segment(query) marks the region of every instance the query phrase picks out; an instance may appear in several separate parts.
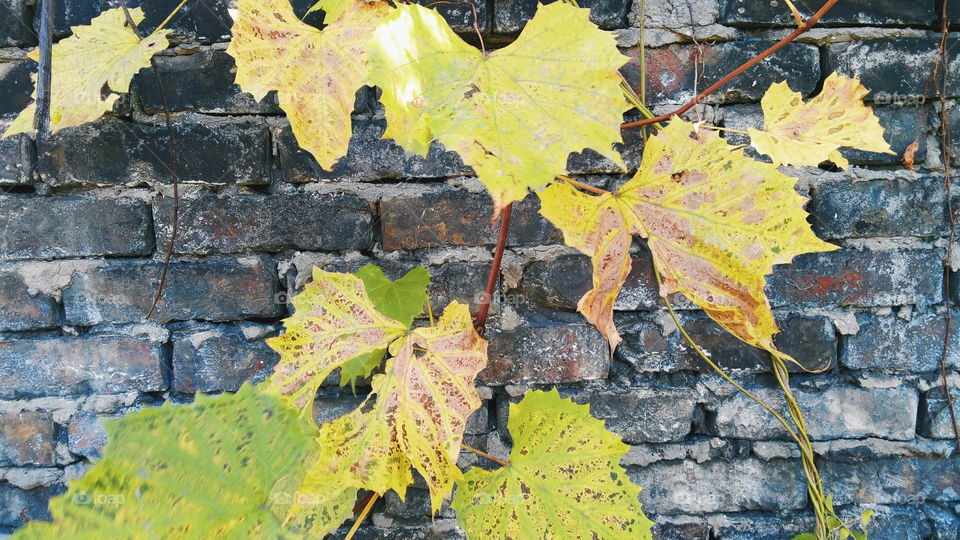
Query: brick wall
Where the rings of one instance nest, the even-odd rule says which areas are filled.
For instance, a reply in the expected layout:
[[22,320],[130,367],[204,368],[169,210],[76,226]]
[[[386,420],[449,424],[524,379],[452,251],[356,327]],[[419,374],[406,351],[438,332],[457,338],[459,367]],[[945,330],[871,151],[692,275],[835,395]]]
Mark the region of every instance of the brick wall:
[[[277,357],[262,343],[289,312],[288,297],[305,282],[313,265],[347,272],[373,260],[394,277],[417,264],[430,268],[434,307],[456,299],[478,305],[495,237],[489,198],[458,157],[437,147],[424,159],[409,156],[389,141],[381,141],[383,117],[372,90],[358,93],[350,154],[326,173],[297,144],[274,99],[258,103],[232,84],[233,61],[224,51],[229,35],[228,0],[197,0],[174,22],[178,45],[159,58],[180,145],[181,213],[173,265],[156,317],[144,321],[173,223],[167,144],[156,81],[144,70],[110,117],[37,143],[21,136],[0,142],[0,530],[47,516],[46,500],[95,461],[105,441],[98,421],[165,401],[189,401],[193,392],[235,390],[244,380],[264,378]],[[691,115],[737,130],[761,123],[758,100],[769,83],[783,80],[809,96],[832,70],[862,79],[896,153],[918,141],[917,171],[904,171],[895,156],[850,151],[851,171],[796,170],[817,233],[844,249],[799,257],[769,279],[768,292],[783,330],[776,343],[821,374],[796,373],[793,379],[830,492],[845,517],[869,507],[877,511],[871,539],[955,539],[960,531],[960,466],[938,377],[945,322],[945,280],[960,301],[960,282],[943,271],[947,232],[937,111],[923,100],[933,62],[938,9],[935,0],[842,0],[820,26],[727,86]],[[774,420],[709,371],[671,328],[655,289],[648,251],[637,245],[634,270],[615,307],[623,342],[612,357],[599,334],[575,312],[576,301],[590,284],[588,260],[562,245],[562,236],[539,216],[532,198],[517,207],[494,310],[490,365],[481,376],[486,404],[469,423],[467,443],[497,454],[507,451],[506,406],[530,387],[557,384],[632,445],[623,463],[644,490],[642,498],[661,539],[783,539],[812,525],[798,454]],[[669,110],[790,31],[792,21],[783,2],[764,0],[646,0],[648,101],[658,113]],[[0,0],[0,124],[29,102],[31,68],[24,51],[34,45],[32,1]],[[727,335],[689,304],[677,299],[685,326],[744,386],[778,403],[764,355]],[[416,488],[403,503],[393,494],[377,505],[365,535],[460,538],[448,507],[431,522],[426,491]],[[584,0],[599,25],[618,32],[630,82],[639,86],[640,1]],[[533,0],[480,0],[478,14],[487,43],[509,43],[536,9]],[[572,155],[569,166],[587,182],[606,186],[622,179],[596,153]],[[56,33],[88,21],[110,1],[60,0]],[[322,388],[316,418],[328,421],[359,403],[349,390]],[[470,32],[472,15],[462,6],[442,6],[456,30]],[[145,1],[149,26],[162,19],[176,0]],[[626,161],[636,168],[641,149],[637,133],[627,133]],[[960,348],[947,355],[951,386],[960,387]],[[950,85],[960,92],[960,59],[950,63]],[[797,2],[809,14],[823,2]],[[960,113],[950,127],[960,135]],[[301,14],[311,3],[295,1]]]

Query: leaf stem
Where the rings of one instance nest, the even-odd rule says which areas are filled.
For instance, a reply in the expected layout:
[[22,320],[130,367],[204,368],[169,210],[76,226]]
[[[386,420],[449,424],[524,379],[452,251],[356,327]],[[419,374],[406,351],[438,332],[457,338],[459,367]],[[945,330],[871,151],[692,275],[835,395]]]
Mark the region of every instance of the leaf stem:
[[179,4],[167,17],[154,31],[155,32],[159,31],[165,28],[173,18],[190,0],[182,0]]
[[470,451],[478,455],[487,459],[495,462],[503,466],[508,466],[508,462],[494,456],[490,454],[479,450],[465,444],[461,444],[461,447],[466,450]]
[[599,195],[611,193],[606,190],[589,185],[575,180],[567,176],[563,175],[558,175],[558,178],[569,184],[573,186]]
[[345,540],[351,540],[354,536],[359,528],[359,527],[368,514],[379,497],[378,493],[374,493],[369,499],[366,505],[354,522],[351,528],[345,537]]
[[476,317],[474,321],[474,325],[478,332],[482,335],[485,328],[490,306],[495,288],[498,280],[504,252],[508,235],[513,203],[510,203],[503,208],[501,212],[498,238],[483,298]]

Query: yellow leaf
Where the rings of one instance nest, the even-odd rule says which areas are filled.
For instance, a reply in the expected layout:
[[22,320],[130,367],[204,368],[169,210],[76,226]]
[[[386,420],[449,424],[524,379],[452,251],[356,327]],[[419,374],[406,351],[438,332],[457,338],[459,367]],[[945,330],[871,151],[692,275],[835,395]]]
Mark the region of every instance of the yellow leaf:
[[[51,69],[50,131],[54,132],[93,121],[112,109],[119,93],[128,92],[131,78],[142,68],[149,67],[152,56],[168,47],[167,31],[156,32],[141,41],[132,29],[126,26],[126,19],[122,9],[118,8],[105,11],[93,19],[89,26],[72,27],[73,35],[53,45]],[[14,121],[3,136],[5,137],[20,133],[33,133],[33,120],[36,108],[32,103]],[[128,10],[135,23],[139,24],[144,18],[141,8],[133,8]],[[39,58],[38,49],[28,56],[36,62]],[[36,90],[32,96],[36,100]]]
[[871,152],[893,153],[883,137],[883,129],[871,109],[863,104],[862,99],[869,92],[858,80],[834,74],[827,78],[820,94],[805,104],[800,93],[791,91],[786,82],[772,84],[761,100],[765,121],[763,130],[749,129],[752,145],[758,152],[769,155],[776,165],[814,166],[828,159],[844,170],[850,165],[837,150],[843,146]]
[[497,214],[504,205],[524,198],[529,188],[543,187],[565,171],[569,153],[591,148],[623,167],[621,158],[611,146],[622,141],[619,130],[623,112],[630,108],[622,94],[618,69],[628,60],[618,52],[613,34],[601,31],[588,20],[589,11],[560,2],[540,7],[514,44],[486,55],[459,39],[436,12],[416,5],[400,5],[389,21],[377,29],[370,83],[380,86],[388,125],[383,138],[392,138],[409,151],[425,156],[433,139],[459,153],[490,191]]
[[323,21],[325,25],[329,25],[340,19],[343,14],[351,4],[353,0],[318,0],[305,14],[305,16],[316,11],[323,10],[324,14]]
[[415,468],[428,483],[433,511],[437,510],[462,475],[456,464],[467,419],[482,404],[473,382],[476,375],[486,364],[487,343],[475,331],[467,306],[454,302],[448,306],[435,327],[417,328],[407,337],[393,343],[390,348],[393,358],[388,361],[385,373],[373,377],[371,397],[357,410],[323,426],[318,440],[326,458],[315,466],[315,474],[340,478],[347,470],[357,481],[357,486],[382,494],[393,488],[403,499],[407,487],[412,481],[411,467]]
[[[662,296],[680,291],[722,326],[743,341],[789,360],[793,359],[776,349],[771,336],[778,330],[764,290],[765,278],[776,264],[788,263],[798,254],[838,249],[818,239],[810,229],[803,206],[806,200],[794,192],[795,180],[780,173],[775,166],[750,160],[711,131],[697,132],[691,124],[675,118],[663,131],[649,140],[644,152],[643,168],[613,196],[591,197],[560,186],[550,186],[544,196],[545,203],[553,196],[571,202],[566,210],[563,202],[540,211],[563,231],[570,244],[595,258],[593,267],[603,270],[600,278],[595,277],[590,303],[579,308],[603,329],[598,320],[612,322],[612,301],[622,285],[627,251],[623,249],[597,249],[598,241],[587,242],[582,239],[605,238],[623,221],[632,231],[647,239],[656,267],[663,279]],[[578,208],[598,208],[608,216],[592,224],[598,231],[591,231],[564,212],[577,216]],[[612,345],[619,340],[614,327]]]
[[272,90],[276,90],[281,108],[286,112],[294,134],[301,146],[312,154],[324,169],[330,170],[338,159],[347,153],[351,134],[351,118],[356,92],[369,72],[368,45],[378,21],[391,10],[386,3],[351,0],[338,20],[321,31],[300,21],[294,13],[288,0],[239,0],[234,15],[233,38],[227,50],[237,61],[236,83],[259,100]]
[[333,370],[358,357],[383,349],[406,332],[407,326],[380,313],[369,298],[362,280],[355,275],[329,272],[314,268],[312,283],[307,284],[303,292],[291,299],[296,313],[284,321],[286,332],[281,336],[269,339],[267,343],[280,354],[280,360],[272,375],[264,384],[266,390],[289,397],[295,407],[301,410],[302,415],[310,414],[316,392],[322,382]]

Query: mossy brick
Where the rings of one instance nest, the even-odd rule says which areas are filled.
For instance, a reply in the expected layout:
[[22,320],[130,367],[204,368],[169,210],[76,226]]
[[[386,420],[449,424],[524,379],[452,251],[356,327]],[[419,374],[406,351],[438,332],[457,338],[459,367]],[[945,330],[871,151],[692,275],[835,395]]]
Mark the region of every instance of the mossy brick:
[[499,386],[510,384],[559,384],[606,379],[610,366],[610,350],[605,340],[593,327],[586,324],[567,324],[524,327],[506,331],[490,331],[487,336],[489,342],[488,365],[478,376],[478,381],[485,385]]
[[48,328],[55,326],[57,322],[57,305],[55,300],[51,297],[36,291],[31,292],[23,277],[17,271],[0,271],[0,331],[18,331]]
[[[939,372],[945,329],[945,314],[931,311],[914,315],[907,321],[895,315],[880,315],[868,312],[856,315],[860,331],[846,338],[841,359],[841,364],[850,369],[902,373],[906,372],[921,373]],[[947,368],[960,369],[960,331],[955,325],[951,336],[953,344],[946,357]]]
[[130,199],[99,199],[72,197],[47,198],[28,196],[0,196],[0,259],[60,258],[65,257],[150,255],[154,246],[150,209],[145,203]]
[[[817,26],[909,26],[930,27],[936,18],[935,3],[925,0],[849,0],[835,4],[819,22]],[[786,3],[778,0],[720,0],[721,8],[721,24],[732,26],[751,28],[768,28],[772,26],[793,27],[797,26]],[[823,0],[813,0],[796,4],[802,16],[809,18],[827,2]]]
[[[111,119],[104,120],[62,130],[39,145],[37,170],[43,179],[55,185],[142,185],[171,184],[172,176],[168,133],[165,126],[140,124]],[[206,123],[173,123],[174,138],[177,143],[177,174],[181,182],[215,185],[238,184],[269,184],[270,137],[266,124],[261,121],[246,121],[238,122],[219,120]]]
[[176,328],[172,334],[173,391],[185,393],[235,391],[246,381],[257,383],[265,379],[278,359],[278,355],[265,343],[264,338],[277,334],[277,326],[249,322],[229,325],[190,324]]
[[[32,102],[33,83],[31,79],[31,74],[35,69],[36,63],[30,60],[17,60],[0,62],[0,116],[12,117],[17,115],[28,105]],[[5,17],[0,17],[1,21]]]
[[[533,18],[536,12],[538,4],[537,0],[493,0],[493,32],[499,34],[515,34],[521,31],[529,20]],[[631,3],[627,0],[585,0],[578,3],[580,7],[590,9],[590,21],[604,29],[625,28],[626,14]],[[548,4],[555,0],[548,0],[543,4]]]
[[27,0],[0,0],[0,46],[8,47],[10,46],[25,47],[37,45],[37,37],[32,26],[32,11],[30,7],[34,2]]
[[[865,41],[855,41],[832,44],[825,48],[826,72],[834,72],[859,79],[870,92],[865,99],[882,101],[904,99],[915,102],[924,96],[929,97],[935,95],[935,86],[927,83],[936,61],[937,41],[931,39],[885,38]],[[960,83],[960,59],[950,57],[947,69],[948,87],[956,89]]]
[[[285,310],[285,296],[279,295],[275,262],[261,255],[236,258],[209,258],[171,263],[163,293],[151,321],[162,323],[177,320],[229,321],[250,318],[265,318],[280,316]],[[162,269],[162,261],[124,261],[111,263],[75,276],[62,295],[66,319],[71,324],[86,326],[107,323],[142,321],[153,300]]]
[[[194,199],[181,199],[179,203],[178,232],[174,253],[195,255],[251,252],[277,252],[285,249],[312,250],[367,250],[373,243],[373,217],[371,204],[353,195],[255,195],[226,197],[213,194],[207,194]],[[172,229],[173,200],[165,197],[154,203],[153,208],[157,245],[167,247]]]
[[160,391],[166,389],[161,364],[161,344],[147,339],[118,335],[90,335],[75,337],[48,337],[26,338],[0,342],[0,397],[7,399],[43,396],[82,395],[93,392]]
[[574,402],[581,404],[589,404],[591,416],[604,421],[605,428],[620,436],[627,444],[648,443],[665,443],[683,440],[691,432],[697,403],[696,394],[690,388],[672,388],[656,387],[620,389],[622,388],[604,388],[564,393],[564,397],[571,397]]
[[814,232],[821,238],[830,239],[903,236],[936,237],[947,233],[946,208],[942,178],[925,176],[914,180],[896,179],[881,179],[865,181],[838,181],[819,184],[814,187],[812,201],[809,207]]
[[0,464],[18,466],[50,466],[55,464],[54,447],[56,443],[55,428],[52,416],[48,413],[31,411],[0,413]]
[[948,458],[916,456],[912,457],[895,457],[859,462],[824,460],[818,464],[824,484],[830,486],[835,505],[860,504],[897,504],[916,503],[924,501],[954,503],[960,500],[960,460],[956,456]]
[[[489,196],[485,193],[472,193],[452,188],[441,187],[435,190],[414,195],[385,198],[379,202],[383,248],[387,250],[409,250],[438,247],[491,245],[496,243],[498,225],[492,221],[493,207]],[[538,213],[539,202],[531,196],[523,201],[514,205],[507,245],[527,245],[553,243],[561,240],[561,234]]]

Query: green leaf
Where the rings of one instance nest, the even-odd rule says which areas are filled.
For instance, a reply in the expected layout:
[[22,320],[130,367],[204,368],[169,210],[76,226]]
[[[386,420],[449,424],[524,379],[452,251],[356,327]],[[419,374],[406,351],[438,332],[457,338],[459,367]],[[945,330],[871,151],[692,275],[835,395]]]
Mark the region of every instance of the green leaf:
[[422,312],[428,297],[426,288],[431,284],[429,271],[422,267],[417,267],[410,270],[407,274],[395,281],[391,281],[377,265],[368,264],[355,273],[364,283],[368,296],[378,310],[385,315],[409,327],[415,318]]
[[519,404],[511,404],[508,428],[514,442],[508,465],[495,471],[473,468],[466,473],[453,502],[458,521],[470,539],[518,538],[650,539],[652,523],[642,512],[638,499],[640,487],[632,483],[619,463],[628,448],[618,437],[605,429],[602,422],[589,415],[589,407],[575,404],[568,399],[562,399],[555,388],[549,392],[530,391]]
[[[18,538],[300,538],[285,528],[274,512],[278,496],[274,486],[302,476],[309,462],[306,458],[317,428],[310,422],[299,419],[294,411],[285,407],[278,397],[258,392],[247,383],[236,393],[213,397],[198,395],[194,404],[149,408],[107,423],[108,440],[103,457],[85,476],[71,482],[67,493],[51,500],[50,507],[54,522],[32,522],[18,533]],[[353,504],[338,508],[324,508],[327,521],[313,520],[312,535],[334,530],[348,515]]]
[[875,513],[874,510],[870,510],[868,509],[863,512],[861,516],[861,528],[865,530],[869,524],[872,518]]
[[814,534],[810,533],[803,533],[794,537],[793,540],[818,540],[816,536]]

